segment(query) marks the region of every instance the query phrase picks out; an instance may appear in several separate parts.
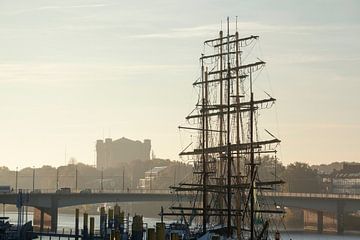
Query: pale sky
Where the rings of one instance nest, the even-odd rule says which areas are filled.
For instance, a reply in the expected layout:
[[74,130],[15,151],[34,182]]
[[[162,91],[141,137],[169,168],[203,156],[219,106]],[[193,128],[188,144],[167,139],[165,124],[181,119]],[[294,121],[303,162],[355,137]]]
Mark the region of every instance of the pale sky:
[[52,165],[56,166],[65,164],[65,152],[68,159],[72,157],[83,163],[94,164],[95,154],[95,141],[104,137],[120,138],[124,136],[133,139],[151,139],[153,148],[158,157],[178,160],[183,141],[177,128],[194,106],[195,92],[191,85],[199,75],[198,59],[203,48],[202,43],[205,39],[216,37],[223,21],[229,16],[234,20],[237,15],[240,36],[260,35],[260,41],[254,49],[261,59],[267,62],[266,70],[262,72],[269,81],[271,95],[278,99],[269,129],[282,140],[280,159],[286,164],[297,161],[313,164],[341,161],[360,161],[360,1],[329,0],[317,1],[266,0],[262,1],[222,0],[151,0],[136,1],[94,0],[10,0],[0,0],[0,140],[1,152],[0,165],[6,165],[13,169],[17,167]]

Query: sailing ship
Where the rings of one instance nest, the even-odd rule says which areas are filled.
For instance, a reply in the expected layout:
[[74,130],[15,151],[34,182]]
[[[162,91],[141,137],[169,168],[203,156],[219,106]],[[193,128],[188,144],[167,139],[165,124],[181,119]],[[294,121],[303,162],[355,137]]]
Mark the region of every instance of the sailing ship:
[[281,141],[265,129],[268,134],[266,140],[261,140],[258,134],[258,118],[260,110],[270,108],[274,103],[276,99],[265,93],[266,98],[256,98],[254,88],[254,77],[265,67],[265,62],[261,60],[247,63],[244,55],[248,53],[259,37],[253,35],[240,38],[236,25],[236,33],[230,34],[230,26],[228,17],[226,34],[221,30],[218,37],[204,41],[204,51],[200,56],[201,72],[201,77],[192,84],[198,89],[198,100],[194,109],[186,118],[188,125],[178,128],[196,132],[197,143],[190,143],[179,155],[183,157],[187,157],[192,160],[194,165],[193,178],[191,182],[185,182],[171,188],[182,197],[186,193],[191,195],[192,199],[188,204],[180,203],[170,207],[170,212],[162,212],[162,216],[181,216],[183,226],[194,227],[194,221],[199,218],[201,223],[195,224],[200,229],[191,231],[182,238],[207,239],[268,239],[268,233],[275,215],[285,213],[273,204],[266,205],[261,197],[263,191],[271,191],[276,185],[284,183],[278,179],[263,181],[259,178],[258,170],[263,155],[276,155],[276,148]]

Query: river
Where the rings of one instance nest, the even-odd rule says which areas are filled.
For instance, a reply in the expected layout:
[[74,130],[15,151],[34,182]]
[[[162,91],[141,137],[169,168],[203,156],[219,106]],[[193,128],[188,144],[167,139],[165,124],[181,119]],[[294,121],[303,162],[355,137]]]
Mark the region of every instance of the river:
[[[336,240],[340,239],[349,240],[360,240],[360,235],[352,235],[348,234],[339,236],[334,234],[320,234],[304,232],[281,232],[281,239],[286,240],[292,239],[293,240]],[[66,233],[70,229],[74,229],[74,215],[70,214],[62,214],[60,213],[58,217],[58,231],[62,231],[63,228]],[[16,224],[17,222],[17,212],[6,212],[6,216],[10,218],[10,222]],[[148,224],[149,227],[153,227],[158,219],[150,218],[144,218],[144,222]],[[95,229],[99,229],[99,221],[100,223],[99,215],[89,215],[89,217],[95,217]],[[28,216],[28,220],[32,220],[33,216],[32,212],[29,212]],[[80,226],[82,226],[82,218],[80,215]]]

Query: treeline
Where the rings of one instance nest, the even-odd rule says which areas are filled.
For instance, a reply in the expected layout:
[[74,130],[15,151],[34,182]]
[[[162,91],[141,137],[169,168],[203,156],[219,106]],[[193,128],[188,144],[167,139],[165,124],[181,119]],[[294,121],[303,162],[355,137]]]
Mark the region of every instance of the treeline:
[[310,165],[305,163],[298,162],[292,163],[286,166],[272,158],[267,156],[256,160],[261,163],[258,171],[259,173],[260,179],[271,180],[275,180],[275,174],[278,181],[280,179],[285,181],[285,183],[279,190],[286,192],[294,192],[321,193],[328,192],[326,181],[323,183],[323,177],[327,178],[330,176],[335,174],[343,169],[344,164],[358,164],[354,162],[335,162],[327,164],[314,165]]
[[16,171],[12,171],[5,167],[0,167],[0,185],[10,185],[14,190],[17,184],[17,189],[33,189],[33,179],[34,181],[34,189],[53,190],[69,186],[72,190],[93,189],[114,190],[133,189],[137,188],[140,178],[144,178],[144,172],[149,170],[154,167],[164,166],[168,166],[166,173],[170,178],[163,177],[161,182],[154,182],[154,188],[164,189],[171,185],[180,181],[191,171],[191,166],[180,162],[161,159],[154,159],[146,161],[135,160],[128,163],[124,163],[112,168],[101,170],[89,165],[81,163],[65,165],[57,168],[50,166],[44,166],[40,168],[26,168]]
[[[317,168],[305,163],[297,162],[285,166],[274,158],[266,156],[262,158],[256,160],[260,163],[258,171],[260,180],[282,180],[286,183],[279,187],[278,190],[286,192],[297,192],[318,193],[322,192],[322,182],[321,173],[324,172],[320,170],[323,168]],[[325,167],[326,165],[321,166]]]

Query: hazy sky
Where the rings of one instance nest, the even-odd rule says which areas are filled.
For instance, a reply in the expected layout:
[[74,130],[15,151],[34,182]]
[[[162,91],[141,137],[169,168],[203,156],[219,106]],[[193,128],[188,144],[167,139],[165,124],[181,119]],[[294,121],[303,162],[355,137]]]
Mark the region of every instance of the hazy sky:
[[0,165],[6,165],[13,169],[18,166],[64,165],[66,156],[88,164],[94,164],[96,139],[106,137],[119,138],[123,136],[134,139],[150,138],[156,155],[163,158],[178,159],[177,155],[182,146],[177,128],[192,109],[195,92],[191,84],[199,76],[198,59],[202,50],[202,40],[216,36],[226,16],[238,17],[240,35],[255,34],[260,35],[260,41],[256,49],[262,59],[268,62],[265,73],[271,84],[271,92],[278,100],[275,111],[275,122],[270,130],[282,138],[280,158],[285,163],[300,161],[311,163],[328,163],[334,161],[360,161],[360,1],[329,0],[317,1],[266,0],[262,1],[190,0],[173,1],[169,0],[136,1],[94,0],[31,0],[0,0],[0,140],[1,152]]

